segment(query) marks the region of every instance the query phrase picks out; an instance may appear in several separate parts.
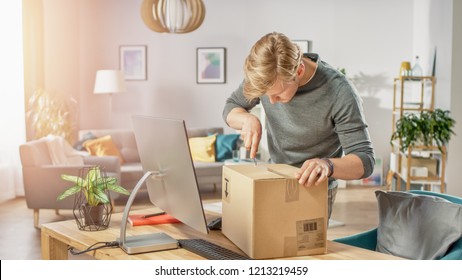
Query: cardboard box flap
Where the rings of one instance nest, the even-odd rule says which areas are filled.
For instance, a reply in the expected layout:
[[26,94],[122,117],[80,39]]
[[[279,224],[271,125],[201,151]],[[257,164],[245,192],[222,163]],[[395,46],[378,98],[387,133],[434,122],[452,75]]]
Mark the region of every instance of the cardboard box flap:
[[225,166],[231,169],[242,174],[244,174],[251,179],[255,180],[276,179],[295,179],[294,175],[298,168],[290,166],[283,164],[272,164],[268,165],[264,164],[260,164],[256,166],[250,164],[246,165],[237,165]]

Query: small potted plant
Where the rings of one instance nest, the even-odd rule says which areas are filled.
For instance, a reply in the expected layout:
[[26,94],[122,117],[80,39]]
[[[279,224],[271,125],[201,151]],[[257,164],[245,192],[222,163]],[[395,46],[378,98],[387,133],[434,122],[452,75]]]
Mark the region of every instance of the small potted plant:
[[400,150],[404,152],[411,146],[419,145],[422,146],[433,146],[435,145],[441,150],[444,145],[448,143],[451,137],[454,133],[452,129],[456,123],[449,115],[450,111],[437,109],[431,113],[426,111],[419,114],[406,114],[396,122],[396,131],[392,134],[391,141],[400,140]]
[[108,227],[112,210],[109,191],[113,191],[120,194],[129,195],[128,191],[117,183],[117,178],[111,177],[107,177],[99,166],[94,166],[90,167],[84,167],[80,172],[80,176],[64,175],[60,177],[64,180],[75,184],[66,190],[57,197],[58,200],[62,200],[72,195],[77,195],[74,204],[74,215],[80,230],[100,230]]

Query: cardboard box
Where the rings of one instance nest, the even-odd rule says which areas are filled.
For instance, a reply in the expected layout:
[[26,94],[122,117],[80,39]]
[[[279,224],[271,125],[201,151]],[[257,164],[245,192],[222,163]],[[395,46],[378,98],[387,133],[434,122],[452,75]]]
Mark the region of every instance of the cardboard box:
[[222,233],[251,258],[256,259],[276,258],[320,254],[326,253],[327,221],[328,208],[327,203],[327,180],[322,184],[308,188],[299,185],[294,175],[298,168],[283,164],[265,164],[256,166],[250,165],[232,165],[223,167],[222,201]]

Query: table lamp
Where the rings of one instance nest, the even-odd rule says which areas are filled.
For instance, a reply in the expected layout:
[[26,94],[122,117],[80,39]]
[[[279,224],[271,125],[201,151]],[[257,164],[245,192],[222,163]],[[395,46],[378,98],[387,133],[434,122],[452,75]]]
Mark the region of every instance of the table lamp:
[[111,99],[110,101],[109,116],[109,122],[111,122],[112,108],[112,93],[120,93],[125,92],[126,88],[125,85],[125,81],[121,71],[117,70],[99,70],[96,72],[96,76],[94,88],[94,94],[109,94]]
[[108,94],[125,92],[126,88],[125,87],[125,82],[122,73],[118,70],[98,70],[96,74],[95,84],[94,89],[94,94]]

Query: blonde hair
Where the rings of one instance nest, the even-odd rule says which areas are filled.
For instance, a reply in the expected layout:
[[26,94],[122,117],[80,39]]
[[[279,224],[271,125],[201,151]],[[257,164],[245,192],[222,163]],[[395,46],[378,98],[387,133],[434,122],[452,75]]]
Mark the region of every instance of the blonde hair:
[[284,81],[290,81],[295,79],[296,75],[296,71],[301,62],[302,53],[297,45],[293,43],[288,37],[281,33],[273,32],[265,35],[255,43],[245,61],[244,68],[245,77],[244,82],[244,96],[250,100],[257,98],[265,94],[268,89],[272,87],[278,78]]

